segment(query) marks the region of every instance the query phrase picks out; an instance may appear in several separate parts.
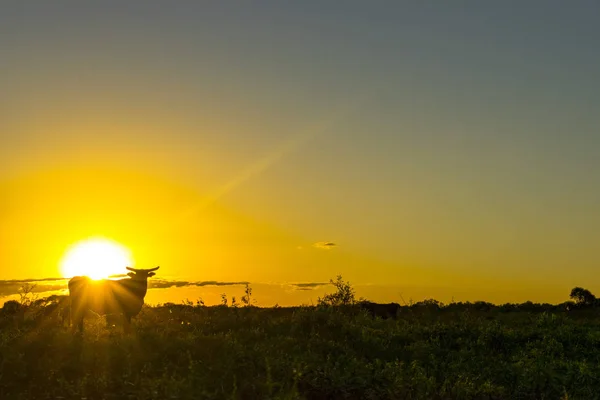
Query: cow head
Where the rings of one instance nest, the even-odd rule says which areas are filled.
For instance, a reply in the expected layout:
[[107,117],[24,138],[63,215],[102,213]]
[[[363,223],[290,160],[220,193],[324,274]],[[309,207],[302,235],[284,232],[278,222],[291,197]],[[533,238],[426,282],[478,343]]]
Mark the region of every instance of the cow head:
[[127,274],[127,275],[133,279],[136,280],[141,280],[143,281],[155,275],[155,271],[159,269],[161,267],[158,267],[150,269],[135,269],[130,267],[126,267],[127,270],[132,271]]

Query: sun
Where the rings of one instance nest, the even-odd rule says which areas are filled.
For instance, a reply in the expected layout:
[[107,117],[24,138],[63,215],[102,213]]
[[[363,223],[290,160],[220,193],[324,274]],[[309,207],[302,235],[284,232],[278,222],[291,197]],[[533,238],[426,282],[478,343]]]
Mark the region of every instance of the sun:
[[84,276],[88,276],[93,279],[97,280],[107,278],[112,275],[120,274],[125,272],[125,267],[132,266],[132,261],[130,252],[127,248],[112,240],[104,238],[92,238],[75,243],[67,250],[61,261],[61,269],[63,277]]

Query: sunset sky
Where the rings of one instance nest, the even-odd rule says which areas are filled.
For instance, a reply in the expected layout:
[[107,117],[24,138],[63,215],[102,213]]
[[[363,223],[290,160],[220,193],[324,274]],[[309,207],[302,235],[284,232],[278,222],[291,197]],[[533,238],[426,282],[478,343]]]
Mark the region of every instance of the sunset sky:
[[62,277],[61,261],[71,245],[91,237],[109,238],[128,249],[137,268],[161,267],[160,278],[202,281],[246,281],[261,284],[325,282],[339,273],[357,285],[388,285],[385,300],[392,301],[396,286],[412,296],[502,301],[563,301],[576,284],[600,293],[600,111],[599,2],[573,1],[487,2],[302,1],[124,2],[6,2],[0,13],[0,280]]

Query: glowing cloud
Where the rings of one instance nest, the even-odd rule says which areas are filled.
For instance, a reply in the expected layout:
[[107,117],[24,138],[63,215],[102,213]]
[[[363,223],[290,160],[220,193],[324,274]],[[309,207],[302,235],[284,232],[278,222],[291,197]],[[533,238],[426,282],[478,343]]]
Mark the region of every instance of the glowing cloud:
[[336,245],[338,244],[331,242],[318,242],[314,244],[313,243],[313,247],[320,249],[326,250],[330,250],[338,246]]

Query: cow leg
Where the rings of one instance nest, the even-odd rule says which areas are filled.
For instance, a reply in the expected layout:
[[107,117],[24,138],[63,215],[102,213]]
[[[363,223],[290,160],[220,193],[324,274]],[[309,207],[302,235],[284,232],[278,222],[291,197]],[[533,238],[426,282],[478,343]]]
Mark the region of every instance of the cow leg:
[[59,310],[59,317],[62,329],[66,327],[64,326],[69,326],[66,324],[70,324],[71,320],[71,318],[70,305],[69,307],[65,307]]
[[126,333],[130,333],[131,331],[131,321],[132,317],[126,314],[123,314],[123,331]]
[[77,313],[75,321],[76,321],[76,330],[79,334],[83,334],[84,332],[84,315],[83,311],[81,311]]
[[81,301],[72,301],[70,309],[70,313],[71,323],[74,332],[78,332],[80,334],[84,334],[84,323],[85,315],[87,311],[88,307],[88,302],[79,300]]
[[74,332],[79,332],[77,333],[83,334],[84,328],[84,312],[83,308],[79,305],[72,305],[70,313],[71,321],[71,325]]

